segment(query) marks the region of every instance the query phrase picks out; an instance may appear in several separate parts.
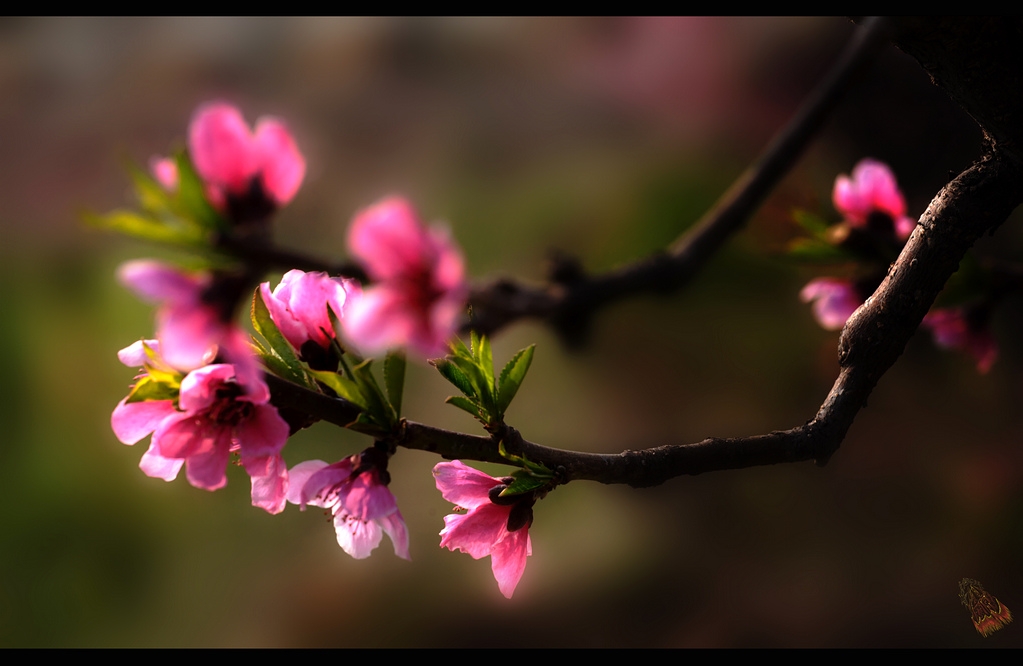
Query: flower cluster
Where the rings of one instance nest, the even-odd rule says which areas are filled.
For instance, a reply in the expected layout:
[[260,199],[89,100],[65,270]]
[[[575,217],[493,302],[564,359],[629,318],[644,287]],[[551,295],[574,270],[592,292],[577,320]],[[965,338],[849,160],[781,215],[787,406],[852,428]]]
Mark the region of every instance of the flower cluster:
[[[389,485],[387,440],[333,464],[311,459],[288,468],[282,453],[289,434],[311,423],[312,416],[274,407],[262,366],[307,388],[353,401],[364,411],[352,427],[383,437],[398,425],[402,379],[392,374],[404,368],[403,355],[389,367],[386,396],[369,373],[369,361],[345,362],[346,350],[338,336],[369,352],[405,346],[425,356],[444,354],[463,319],[468,292],[461,252],[443,227],[426,228],[408,200],[393,195],[356,214],[348,233],[349,250],[373,283],[364,288],[354,280],[318,272],[288,271],[272,290],[269,281],[259,284],[252,306],[252,322],[261,338],[250,338],[235,322],[237,311],[267,265],[238,257],[241,266],[191,271],[153,260],[129,261],[118,270],[119,281],[156,308],[156,340],[142,340],[119,352],[125,365],[142,368],[130,392],[114,410],[110,422],[117,438],[128,445],[152,437],[139,465],[146,475],[171,481],[183,470],[192,486],[213,491],[226,485],[229,459],[235,456],[251,478],[253,504],[273,514],[282,511],[287,503],[323,507],[332,513],[338,544],[355,559],[367,558],[387,533],[398,557],[409,559],[409,534]],[[207,244],[244,236],[244,249],[267,241],[269,215],[294,197],[304,177],[305,161],[282,121],[262,118],[252,132],[237,108],[220,101],[199,106],[188,129],[188,156],[152,159],[151,170],[157,189],[144,182],[143,204],[150,216],[141,227],[157,239],[173,238],[179,227],[200,231],[181,240],[207,239]],[[471,510],[467,516],[448,516],[441,545],[491,557],[502,592],[509,597],[521,575],[529,548],[532,496],[493,503],[486,493],[504,488],[504,483],[455,463],[436,468],[441,493]],[[507,383],[517,385],[529,364],[519,364]],[[160,227],[168,217],[179,221],[178,227]]]
[[[835,207],[843,216],[843,221],[829,229],[825,237],[826,242],[840,250],[843,257],[856,262],[857,274],[856,279],[829,277],[816,278],[804,286],[800,293],[801,300],[812,305],[814,318],[826,330],[839,330],[881,282],[890,264],[914,230],[916,223],[906,213],[906,202],[892,171],[883,163],[867,158],[858,163],[850,176],[840,175],[835,181],[832,198]],[[987,303],[982,307],[935,308],[924,319],[921,325],[931,330],[936,344],[943,348],[963,351],[973,356],[981,373],[987,372],[997,356],[997,345],[988,326],[990,307]]]

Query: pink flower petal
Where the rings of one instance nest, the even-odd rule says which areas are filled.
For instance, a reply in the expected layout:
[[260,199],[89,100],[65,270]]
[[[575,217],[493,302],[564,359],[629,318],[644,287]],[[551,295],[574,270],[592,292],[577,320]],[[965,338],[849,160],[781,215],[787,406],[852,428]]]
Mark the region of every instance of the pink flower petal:
[[490,555],[495,544],[502,540],[507,533],[507,523],[511,507],[489,503],[474,509],[464,516],[456,514],[445,516],[445,528],[440,532],[441,540],[440,545],[451,550],[459,550],[477,559]]
[[465,465],[460,461],[438,463],[433,470],[436,485],[444,499],[466,509],[473,509],[480,505],[490,503],[488,493],[493,487],[500,485],[500,481],[480,471]]
[[394,548],[395,555],[404,559],[410,560],[409,546],[409,537],[406,525],[400,512],[397,510],[387,516],[378,520],[378,523],[391,540]]
[[339,511],[334,518],[335,529],[338,543],[345,552],[355,559],[363,559],[369,556],[382,540],[383,532],[380,525],[375,521],[363,521],[352,516],[343,511]]
[[272,514],[280,513],[286,506],[289,489],[289,474],[283,458],[279,455],[274,455],[258,458],[243,458],[242,462],[251,478],[251,494],[252,504],[263,509]]
[[185,461],[181,459],[171,459],[162,457],[157,453],[155,444],[151,443],[149,448],[142,458],[139,464],[140,469],[148,476],[152,478],[159,478],[169,482],[176,478]]
[[194,115],[189,130],[189,152],[198,174],[206,183],[232,193],[241,194],[248,190],[250,181],[256,174],[259,167],[259,156],[246,122],[237,108],[225,103],[217,102],[201,106]]
[[274,118],[263,118],[257,124],[253,147],[262,173],[263,188],[279,206],[283,206],[294,197],[304,177],[306,166],[304,158],[299,151],[292,136],[283,122]]
[[111,418],[111,425],[115,435],[122,443],[133,445],[157,429],[163,420],[177,413],[171,400],[164,400],[127,403],[125,398],[118,405],[113,412]]
[[805,302],[813,302],[813,309],[814,315],[820,325],[827,330],[839,330],[843,328],[847,320],[859,307],[863,302],[854,286],[849,281],[832,278],[818,278],[805,285],[800,294],[800,298]]
[[246,457],[273,456],[278,454],[285,444],[289,434],[289,426],[279,414],[276,408],[268,405],[254,405],[250,417],[236,427],[235,436],[238,442],[240,456]]
[[511,598],[515,589],[523,574],[527,556],[531,554],[531,545],[528,533],[528,528],[523,528],[509,534],[501,541],[494,546],[491,556],[492,571],[502,594],[507,598]]

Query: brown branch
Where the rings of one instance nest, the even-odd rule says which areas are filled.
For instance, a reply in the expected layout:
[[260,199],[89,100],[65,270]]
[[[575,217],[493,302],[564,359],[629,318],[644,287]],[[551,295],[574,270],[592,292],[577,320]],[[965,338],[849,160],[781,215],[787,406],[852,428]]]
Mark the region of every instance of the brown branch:
[[[994,231],[1023,200],[1023,86],[1016,85],[1023,69],[1023,54],[1018,45],[1019,21],[1003,19],[908,19],[899,21],[898,47],[922,61],[936,83],[949,91],[983,126],[987,143],[984,157],[943,188],[934,198],[881,285],[847,322],[839,343],[840,374],[816,416],[805,424],[789,430],[738,438],[710,438],[694,444],[664,446],[609,455],[563,451],[528,442],[510,427],[504,439],[507,450],[559,470],[564,480],[583,479],[648,487],[680,475],[769,464],[814,460],[823,465],[836,450],[879,379],[894,364],[930,306],[971,245],[983,234]],[[503,462],[491,438],[456,433],[404,420],[394,438],[397,445],[434,452],[444,457]],[[299,407],[322,419],[346,426],[358,414],[358,408],[343,400],[329,398],[270,377],[275,404]],[[1012,83],[1009,90],[998,82]]]
[[643,292],[666,293],[677,290],[689,281],[732,234],[741,228],[759,207],[767,195],[796,162],[826,120],[854,77],[890,37],[891,27],[887,20],[874,18],[868,21],[856,35],[840,59],[795,116],[775,137],[758,160],[745,171],[706,214],[664,252],[600,275],[588,276],[570,259],[560,259],[553,268],[554,283],[543,287],[534,287],[503,279],[474,289],[470,298],[472,306],[472,328],[484,333],[491,333],[520,318],[535,318],[547,320],[567,343],[578,343],[585,334],[591,315],[603,305]]

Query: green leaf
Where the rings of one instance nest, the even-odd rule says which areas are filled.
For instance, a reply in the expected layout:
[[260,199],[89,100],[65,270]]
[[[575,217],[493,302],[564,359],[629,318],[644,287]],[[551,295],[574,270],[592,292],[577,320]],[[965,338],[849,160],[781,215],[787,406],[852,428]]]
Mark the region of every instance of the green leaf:
[[386,355],[384,365],[384,380],[389,399],[396,416],[400,418],[402,402],[403,387],[406,367],[406,358],[404,352],[400,350],[392,350]]
[[475,391],[475,396],[479,399],[482,409],[489,414],[493,414],[494,410],[494,399],[492,393],[492,387],[491,383],[487,381],[482,370],[474,361],[458,357],[450,358],[450,361],[457,366],[465,374]]
[[456,336],[449,342],[454,356],[461,357],[470,360],[475,360],[471,351],[467,348],[462,340]]
[[178,184],[175,209],[180,213],[194,220],[202,227],[212,230],[226,231],[230,230],[230,224],[207,202],[204,184],[195,171],[190,159],[186,152],[182,151],[175,156],[178,173]]
[[436,359],[430,361],[444,377],[465,395],[473,399],[478,399],[476,391],[468,377],[453,363],[446,359]]
[[346,426],[348,428],[352,430],[376,437],[386,436],[391,430],[380,425],[370,416],[364,412],[359,414],[355,420]]
[[496,395],[496,390],[494,376],[492,352],[490,342],[486,335],[479,337],[478,346],[478,353],[477,364],[482,371],[486,380],[491,395]]
[[805,210],[797,209],[792,212],[794,221],[813,236],[819,238],[825,237],[831,225],[823,219],[815,214]]
[[444,401],[448,404],[451,404],[467,412],[478,420],[481,419],[479,407],[477,402],[463,396],[450,396]]
[[500,375],[498,387],[497,408],[501,419],[514,398],[531,364],[535,348],[535,344],[518,352],[505,366]]
[[397,417],[380,388],[371,370],[372,359],[368,359],[351,368],[352,377],[358,385],[364,397],[369,416],[387,431],[394,427],[397,422]]
[[205,246],[207,242],[206,232],[196,226],[183,224],[178,220],[163,220],[126,210],[117,210],[105,215],[86,213],[83,219],[89,224],[97,228],[120,233],[147,241],[186,246]]
[[251,320],[255,329],[266,341],[270,347],[270,351],[281,360],[286,370],[285,375],[275,371],[275,373],[292,382],[309,387],[306,372],[301,362],[290,345],[281,333],[272,319],[262,296],[261,289],[256,289],[253,295],[251,311]]
[[369,402],[364,395],[362,390],[359,384],[353,380],[330,371],[320,371],[310,370],[309,373],[322,383],[330,388],[340,397],[356,405],[365,411],[369,411]]
[[480,360],[480,334],[475,330],[470,331],[470,341],[472,358],[478,364]]
[[854,259],[853,255],[840,247],[826,241],[810,238],[798,238],[791,241],[788,248],[787,255],[791,258],[802,261],[818,263],[843,263]]

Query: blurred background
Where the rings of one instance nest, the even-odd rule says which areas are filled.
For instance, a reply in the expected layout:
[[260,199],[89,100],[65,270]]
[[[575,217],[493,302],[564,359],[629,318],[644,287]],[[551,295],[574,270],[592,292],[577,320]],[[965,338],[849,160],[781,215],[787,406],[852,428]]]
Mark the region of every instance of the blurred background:
[[[125,447],[111,433],[108,416],[134,377],[115,351],[152,332],[152,311],[115,282],[114,270],[130,257],[175,257],[167,250],[85,229],[82,212],[104,212],[132,203],[124,167],[181,146],[193,108],[212,98],[236,102],[251,122],[264,113],[286,117],[309,164],[300,194],[277,218],[277,238],[288,247],[330,257],[343,255],[345,230],[354,211],[393,191],[408,194],[427,218],[449,224],[477,281],[505,274],[539,281],[552,249],[575,253],[589,270],[607,269],[665,247],[696,219],[756,156],[835,60],[856,27],[844,19],[2,19],[0,32],[0,481],[10,501],[0,520],[0,646],[740,646],[1021,646],[1021,624],[982,640],[957,597],[959,579],[975,577],[1010,608],[1023,613],[1023,425],[1019,302],[995,316],[1002,355],[986,376],[965,356],[936,350],[927,335],[917,335],[877,388],[840,450],[823,469],[808,463],[686,477],[644,491],[580,482],[559,489],[537,506],[529,564],[512,600],[501,597],[486,561],[437,547],[448,510],[430,475],[436,456],[403,450],[391,461],[392,487],[411,532],[412,563],[396,558],[386,540],[370,559],[355,562],[338,548],[329,519],[316,509],[271,516],[249,505],[249,478],[232,466],[228,487],[215,493],[148,478],[136,467],[145,446]],[[794,265],[780,254],[797,231],[791,212],[799,208],[838,221],[829,199],[834,178],[868,155],[892,165],[915,217],[942,186],[980,154],[980,132],[909,57],[889,47],[852,90],[818,139],[751,222],[685,291],[669,297],[640,297],[600,313],[586,348],[568,352],[543,326],[520,321],[493,341],[498,362],[536,341],[533,368],[507,418],[530,440],[559,448],[607,452],[789,428],[811,418],[837,375],[836,334],[821,330],[797,295],[802,284],[828,270]],[[476,422],[442,401],[453,390],[426,364],[409,366],[407,417],[435,425],[477,433]],[[290,465],[315,456],[334,461],[370,444],[364,437],[321,424],[294,437],[283,452]],[[977,249],[1010,260],[1020,246],[1018,219]]]

